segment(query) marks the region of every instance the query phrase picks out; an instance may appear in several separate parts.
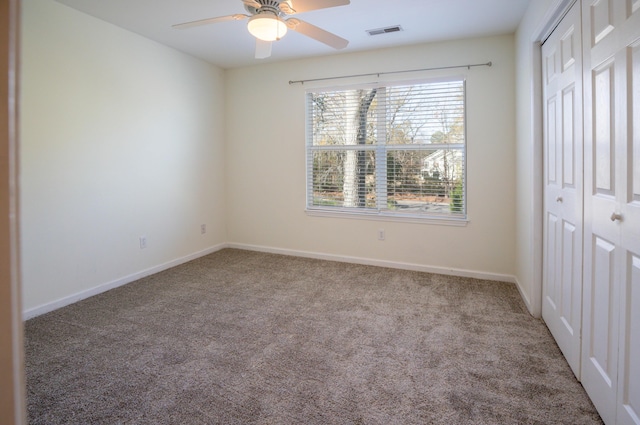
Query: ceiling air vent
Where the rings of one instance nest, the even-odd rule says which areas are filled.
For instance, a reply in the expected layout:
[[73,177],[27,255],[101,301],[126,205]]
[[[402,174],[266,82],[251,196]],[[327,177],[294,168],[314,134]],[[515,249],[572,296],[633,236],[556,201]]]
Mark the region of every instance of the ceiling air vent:
[[383,34],[397,32],[402,31],[402,27],[399,25],[395,25],[397,26],[393,26],[382,28],[367,30],[365,31],[371,36],[379,35]]

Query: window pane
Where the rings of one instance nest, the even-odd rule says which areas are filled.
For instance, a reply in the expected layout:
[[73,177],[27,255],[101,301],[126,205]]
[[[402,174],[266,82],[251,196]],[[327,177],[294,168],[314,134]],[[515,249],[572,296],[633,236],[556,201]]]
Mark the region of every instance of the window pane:
[[308,208],[330,210],[375,211],[382,216],[406,216],[466,218],[465,160],[466,139],[465,130],[465,80],[433,80],[411,85],[403,84],[374,87],[358,86],[344,90],[307,92],[307,178]]
[[330,151],[319,151],[313,152],[313,171],[312,175],[313,193],[313,198],[310,202],[314,206],[327,206],[351,208],[376,208],[375,185],[375,152],[358,150],[332,150]]
[[464,181],[463,154],[462,149],[438,149],[436,150],[389,150],[387,154],[387,200],[388,208],[399,212],[416,213],[450,214],[459,215],[464,214],[464,194],[463,185]]
[[464,143],[464,81],[450,81],[407,86],[396,86],[387,88],[386,116],[387,124],[387,144],[442,144],[457,144]]
[[346,145],[371,144],[375,143],[377,119],[376,115],[377,101],[377,88],[328,92],[310,93],[310,123],[309,134],[312,134],[312,145],[317,146]]

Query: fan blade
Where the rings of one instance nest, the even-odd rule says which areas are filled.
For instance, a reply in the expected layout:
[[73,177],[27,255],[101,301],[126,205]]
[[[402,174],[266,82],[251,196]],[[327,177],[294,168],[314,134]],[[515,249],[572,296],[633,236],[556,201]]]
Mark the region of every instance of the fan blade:
[[316,40],[336,49],[340,49],[344,48],[348,45],[349,41],[327,31],[299,19],[292,18],[285,21],[288,27],[293,30]]
[[309,11],[341,6],[350,4],[350,0],[283,0],[280,4],[280,10],[284,13],[290,15],[290,14],[301,13]]
[[264,41],[256,38],[256,43],[255,58],[258,59],[262,59],[267,58],[271,56],[272,45],[272,41]]
[[178,24],[172,25],[172,28],[177,29],[185,29],[198,26],[216,23],[237,20],[241,20],[245,19],[249,17],[248,15],[240,14],[231,15],[211,18],[199,20]]
[[242,0],[243,3],[247,6],[248,6],[252,7],[256,9],[260,9],[262,6],[261,4],[254,0]]

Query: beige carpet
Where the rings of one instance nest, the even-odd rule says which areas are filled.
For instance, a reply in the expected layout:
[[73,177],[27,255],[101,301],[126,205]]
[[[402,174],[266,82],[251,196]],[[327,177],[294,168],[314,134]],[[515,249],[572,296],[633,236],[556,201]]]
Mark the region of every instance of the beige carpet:
[[29,421],[33,424],[597,424],[602,422],[580,384],[575,379],[544,324],[529,315],[514,285],[510,284],[235,250],[224,250],[26,322],[26,359]]

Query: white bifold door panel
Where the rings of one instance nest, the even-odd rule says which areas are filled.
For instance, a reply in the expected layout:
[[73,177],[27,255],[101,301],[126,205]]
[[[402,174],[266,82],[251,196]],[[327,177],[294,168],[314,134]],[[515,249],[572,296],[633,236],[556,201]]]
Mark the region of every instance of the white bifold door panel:
[[582,173],[583,151],[581,14],[580,5],[576,3],[542,46],[544,117],[544,224],[543,295],[542,316],[576,376],[580,377],[582,281],[582,249],[583,226],[582,221],[583,199],[583,177]]
[[584,254],[581,381],[606,424],[640,424],[640,0],[582,0],[583,33],[584,93]]

